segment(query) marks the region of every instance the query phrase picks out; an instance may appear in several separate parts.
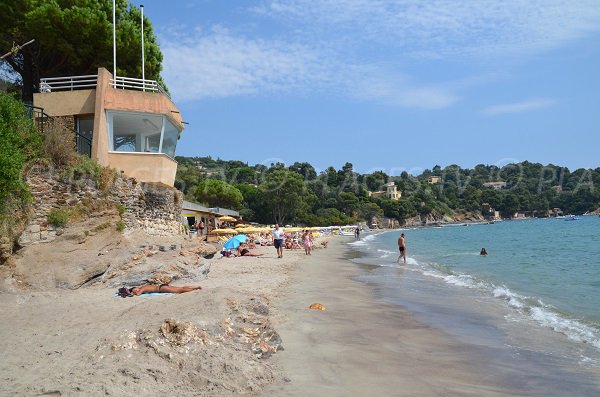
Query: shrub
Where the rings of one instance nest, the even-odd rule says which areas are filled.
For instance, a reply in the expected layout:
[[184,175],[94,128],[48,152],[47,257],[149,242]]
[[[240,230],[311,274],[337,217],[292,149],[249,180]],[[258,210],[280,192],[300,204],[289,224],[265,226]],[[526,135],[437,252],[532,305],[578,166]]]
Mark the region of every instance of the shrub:
[[47,220],[49,224],[57,228],[66,226],[68,224],[70,215],[69,209],[64,207],[59,208],[55,208],[50,211],[47,217]]
[[53,118],[52,121],[47,123],[44,129],[44,151],[47,157],[51,160],[53,164],[59,168],[67,167],[75,164],[78,160],[78,156],[75,147],[75,132],[67,128],[62,120]]
[[123,216],[124,214],[127,210],[127,208],[123,205],[119,203],[117,203],[116,206],[115,206],[120,216]]
[[21,103],[0,91],[0,213],[8,213],[6,205],[13,197],[20,201],[26,202],[28,197],[28,190],[23,182],[21,173],[26,163],[40,156],[43,139],[36,129],[32,121],[27,115],[24,107]]
[[118,232],[122,232],[124,231],[126,226],[124,222],[121,220],[119,220],[116,224],[116,229]]

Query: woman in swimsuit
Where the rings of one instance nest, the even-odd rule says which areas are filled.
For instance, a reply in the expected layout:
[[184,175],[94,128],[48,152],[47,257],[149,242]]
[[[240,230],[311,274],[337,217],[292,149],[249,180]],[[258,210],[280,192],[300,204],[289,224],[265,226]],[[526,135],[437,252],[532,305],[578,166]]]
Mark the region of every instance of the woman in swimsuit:
[[189,286],[185,286],[181,287],[171,286],[167,284],[163,284],[157,285],[148,284],[140,286],[131,288],[130,292],[135,295],[147,294],[154,293],[177,293],[177,294],[194,291],[195,290],[199,290],[202,288],[199,286],[195,287]]
[[238,247],[238,252],[239,256],[261,256],[264,254],[258,254],[250,252],[250,250],[245,246],[247,245],[243,244]]

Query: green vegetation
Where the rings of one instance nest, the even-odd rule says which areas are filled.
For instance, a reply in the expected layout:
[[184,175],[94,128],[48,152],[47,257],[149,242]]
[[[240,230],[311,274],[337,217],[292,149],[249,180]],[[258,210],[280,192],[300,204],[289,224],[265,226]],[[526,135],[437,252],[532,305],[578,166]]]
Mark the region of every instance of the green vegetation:
[[124,231],[126,226],[123,220],[119,220],[116,224],[116,231],[121,232],[123,232]]
[[49,224],[57,228],[61,228],[64,227],[68,224],[70,216],[70,212],[68,208],[64,207],[55,208],[50,211],[47,217],[47,220]]
[[115,206],[120,216],[123,216],[127,210],[127,208],[123,205],[119,203],[118,202]]
[[35,128],[31,120],[27,115],[23,105],[8,95],[0,92],[0,239],[7,239],[11,241],[18,236],[23,225],[27,212],[27,207],[31,199],[30,193],[26,185],[23,181],[23,172],[30,161],[37,158],[42,149],[42,137]]
[[0,93],[0,212],[4,212],[6,204],[13,198],[19,198],[27,196],[27,190],[23,182],[22,173],[27,162],[38,157],[41,152],[43,139],[35,128],[31,119],[27,116],[24,106],[19,102],[4,93]]
[[[366,174],[354,173],[352,163],[346,163],[340,171],[331,166],[319,173],[308,163],[295,163],[288,167],[281,163],[251,166],[239,161],[228,161],[206,157],[176,157],[179,164],[175,186],[183,191],[188,199],[213,206],[239,209],[245,220],[266,223],[274,222],[313,225],[341,225],[360,220],[370,221],[374,216],[383,216],[403,222],[410,218],[429,215],[438,218],[460,212],[472,212],[481,214],[482,204],[487,203],[507,218],[518,211],[533,216],[548,216],[548,210],[559,206],[565,213],[579,214],[598,209],[600,205],[600,180],[600,169],[579,169],[572,172],[565,167],[524,162],[499,167],[488,165],[478,165],[472,169],[465,169],[453,164],[444,168],[437,166],[416,176],[404,172],[399,176],[391,176],[382,171]],[[397,201],[382,197],[370,197],[368,192],[382,190],[387,182],[394,182],[403,196]],[[219,186],[221,192],[210,196],[197,193],[207,190],[205,186]],[[499,189],[484,186],[484,182],[506,181],[506,187]],[[234,189],[242,195],[241,203],[228,197]],[[427,183],[430,176],[439,176],[442,182],[435,184]]]
[[[7,70],[22,88],[22,97],[24,101],[32,101],[33,93],[38,91],[39,77],[48,77],[95,74],[98,67],[106,67],[112,65],[112,1],[108,0],[20,0],[4,2],[0,16],[0,24],[3,28],[0,37],[0,48],[5,50],[13,48],[14,44],[22,44],[34,38],[34,42],[6,60],[11,67]],[[124,0],[117,0],[117,56],[119,60],[117,75],[122,76],[141,78],[141,63],[139,57],[141,49],[140,9]],[[145,77],[156,80],[164,86],[160,75],[163,57],[154,34],[152,25],[148,18],[144,17]]]

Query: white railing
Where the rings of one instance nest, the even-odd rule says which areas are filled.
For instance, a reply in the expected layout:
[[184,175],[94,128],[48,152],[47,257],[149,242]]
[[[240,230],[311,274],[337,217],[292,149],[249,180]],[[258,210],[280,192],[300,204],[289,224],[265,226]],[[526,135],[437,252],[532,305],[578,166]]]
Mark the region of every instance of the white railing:
[[50,78],[44,78],[40,79],[39,91],[43,93],[62,90],[72,90],[97,87],[97,75],[85,75],[83,76],[73,76]]
[[[83,76],[73,76],[50,78],[44,78],[40,79],[39,91],[42,93],[64,90],[75,90],[89,88],[95,88],[97,85],[97,75],[85,75]],[[158,92],[170,98],[170,96],[162,86],[157,81],[117,76],[116,78],[111,78],[111,85],[117,89],[126,89],[153,92]]]
[[165,95],[170,98],[168,94],[164,89],[157,81],[153,80],[148,80],[133,78],[125,77],[121,77],[117,76],[116,78],[112,78],[111,82],[114,88],[121,89],[131,89],[145,91],[155,92],[159,92]]

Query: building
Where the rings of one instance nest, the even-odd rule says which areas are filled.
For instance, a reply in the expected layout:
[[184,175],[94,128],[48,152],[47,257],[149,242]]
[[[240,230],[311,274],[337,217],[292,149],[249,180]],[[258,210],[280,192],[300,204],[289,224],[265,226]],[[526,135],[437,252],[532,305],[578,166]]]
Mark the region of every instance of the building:
[[498,190],[506,187],[507,183],[502,181],[495,181],[493,182],[489,182],[483,183],[483,186],[486,187],[490,187],[496,190]]
[[437,184],[442,182],[442,177],[440,176],[430,176],[427,178],[427,182],[430,184]]
[[399,200],[401,197],[401,192],[398,191],[396,186],[394,182],[390,182],[384,185],[386,189],[387,190],[383,190],[372,192],[368,192],[369,197],[385,197],[394,200]]
[[496,220],[500,219],[500,215],[498,210],[497,212],[489,203],[482,203],[482,209],[481,209],[483,217],[487,220]]
[[117,169],[141,182],[159,182],[170,186],[174,185],[177,163],[174,158],[179,137],[184,127],[179,110],[162,87],[155,81],[121,77],[114,78],[112,74],[103,68],[99,68],[97,75],[77,76],[40,79],[40,93],[34,94],[34,106],[41,108],[49,116],[63,120],[65,125],[74,130],[77,137],[78,151],[96,160],[99,164]]
[[184,200],[182,204],[181,221],[182,223],[192,229],[194,224],[199,221],[203,221],[206,226],[203,232],[204,236],[211,230],[219,227],[219,223],[217,219],[222,216],[228,215],[241,220],[239,212],[233,210],[221,208],[208,208],[196,203],[190,202]]

